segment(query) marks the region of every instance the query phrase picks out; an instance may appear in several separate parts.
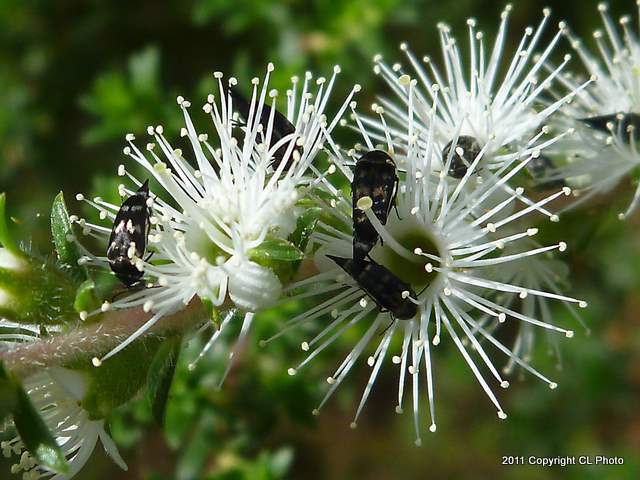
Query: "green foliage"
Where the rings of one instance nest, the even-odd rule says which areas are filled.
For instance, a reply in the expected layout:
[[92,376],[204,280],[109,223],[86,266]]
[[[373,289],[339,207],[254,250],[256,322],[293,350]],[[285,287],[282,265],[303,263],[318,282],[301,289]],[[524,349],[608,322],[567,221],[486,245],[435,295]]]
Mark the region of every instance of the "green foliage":
[[156,353],[151,364],[147,377],[147,395],[150,403],[153,416],[156,422],[161,426],[164,424],[167,402],[169,398],[169,394],[181,348],[182,337],[173,337],[163,342]]
[[118,69],[107,72],[97,77],[91,92],[81,98],[81,105],[88,112],[100,119],[99,123],[90,128],[83,136],[84,142],[91,144],[123,138],[123,132],[142,132],[150,122],[169,121],[168,127],[178,128],[179,111],[161,86],[160,75],[160,54],[158,48],[150,46],[132,55],[125,73]]
[[293,458],[293,454],[292,449],[284,447],[273,452],[262,451],[256,458],[250,459],[239,457],[230,456],[225,459],[225,468],[221,472],[207,476],[207,480],[274,480],[285,479],[290,468]]
[[3,167],[0,171],[0,181],[11,177],[17,170],[27,162],[32,149],[31,145],[34,133],[34,119],[29,109],[30,93],[27,85],[20,82],[20,76],[5,66],[0,73],[0,104],[6,108],[0,108],[0,156],[3,160]]

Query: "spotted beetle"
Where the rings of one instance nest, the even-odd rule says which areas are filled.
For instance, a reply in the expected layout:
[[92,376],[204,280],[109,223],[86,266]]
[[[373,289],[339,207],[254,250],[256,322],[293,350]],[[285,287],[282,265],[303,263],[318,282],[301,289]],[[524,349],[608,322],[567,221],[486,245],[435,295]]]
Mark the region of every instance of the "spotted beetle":
[[[475,161],[481,150],[481,146],[475,138],[470,136],[459,136],[454,151],[448,171],[448,175],[454,178],[461,179],[465,176],[470,165]],[[452,139],[444,148],[442,152],[442,161],[445,166],[453,143]],[[457,148],[461,148],[463,151],[462,155],[458,155]]]
[[372,210],[381,224],[385,225],[391,208],[395,205],[399,179],[396,173],[396,165],[394,161],[386,152],[379,150],[373,150],[364,154],[356,163],[352,184],[353,248],[353,258],[357,261],[364,259],[375,245],[379,237],[378,233],[368,219],[365,212],[357,207],[358,201],[365,196],[372,199]]
[[[417,302],[417,296],[410,285],[404,282],[385,267],[373,261],[363,260],[359,261],[330,255],[325,255],[352,277],[360,287],[366,292],[382,311],[389,311],[393,319],[407,320],[412,319],[417,313],[417,305],[411,299]],[[408,297],[403,296],[403,292],[408,292]]]
[[[271,138],[271,145],[273,145],[288,135],[295,133],[295,126],[281,113],[276,109],[274,113],[274,117]],[[251,105],[249,101],[235,88],[230,86],[229,90],[233,103],[233,107],[245,121],[248,119]],[[281,164],[290,145],[287,141],[273,153],[274,158],[271,165],[274,170]],[[266,130],[271,112],[271,107],[265,104],[262,109],[259,121],[262,126]],[[286,173],[293,162],[294,154],[301,155],[301,147],[296,144],[293,149],[283,169]],[[254,108],[258,108],[256,103]]]
[[143,271],[139,270],[135,264],[135,258],[143,258],[146,250],[147,239],[150,227],[150,209],[147,203],[149,196],[148,180],[132,195],[124,201],[115,218],[109,241],[107,256],[111,269],[119,280],[129,288],[139,282],[143,275]]

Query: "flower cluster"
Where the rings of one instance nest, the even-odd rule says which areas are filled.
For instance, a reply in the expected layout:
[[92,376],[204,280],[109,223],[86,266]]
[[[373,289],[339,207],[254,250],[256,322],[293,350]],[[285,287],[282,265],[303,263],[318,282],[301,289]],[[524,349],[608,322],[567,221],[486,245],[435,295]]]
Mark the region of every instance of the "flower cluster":
[[[438,24],[443,59],[419,58],[404,43],[400,46],[407,63],[388,64],[377,54],[373,69],[389,87],[366,114],[359,110],[355,98],[359,85],[343,92],[340,101],[332,101],[341,69],[335,66],[331,78],[293,77],[285,99],[268,85],[274,66],[269,64],[263,81],[255,77],[247,86],[216,71],[217,92],[209,95],[202,109],[213,127],[202,133],[186,99],[176,98],[185,120],[178,141],[170,144],[161,125],[148,127],[149,142],[143,145],[130,132],[123,152],[130,163],[118,166],[120,202],[75,196],[97,210],[101,223],[72,215],[68,220],[102,246],[100,253],[81,245],[71,233],[68,239],[80,252],[75,267],[114,275],[123,285],[94,301],[75,301],[80,322],[101,323],[107,312],[139,311],[145,319],[107,351],[92,352],[92,366],[105,369],[106,361],[127,353],[156,323],[189,307],[199,308],[208,317],[187,334],[217,326],[197,358],[204,356],[237,318],[242,318],[237,339],[227,356],[235,357],[258,313],[277,304],[295,302],[306,307],[263,345],[285,335],[296,335],[307,357],[287,371],[294,376],[339,340],[359,333],[359,338],[327,379],[328,387],[316,415],[361,359],[372,369],[351,425],[354,429],[384,364],[390,362],[398,372],[396,412],[403,413],[409,389],[417,444],[422,443],[421,409],[426,400],[429,410],[429,431],[436,432],[436,375],[433,358],[447,341],[456,347],[501,419],[508,418],[494,387],[509,388],[508,376],[517,368],[556,388],[558,383],[534,366],[535,339],[544,333],[559,353],[558,339],[573,337],[575,324],[584,326],[578,311],[588,303],[566,293],[568,268],[553,255],[569,248],[562,238],[549,245],[535,239],[548,222],[561,222],[559,212],[613,188],[640,164],[635,131],[640,124],[640,43],[623,16],[621,37],[603,5],[599,6],[607,34],[594,34],[603,61],[596,60],[562,21],[546,47],[540,44],[551,17],[547,8],[537,28],[526,28],[514,52],[507,53],[507,28],[511,6],[503,11],[496,39],[489,48],[474,19],[468,19],[468,62],[449,26]],[[84,373],[66,366],[42,369],[25,380],[25,390],[56,438],[74,473],[85,463],[98,438],[117,463],[125,468],[103,424],[83,408],[87,382]],[[0,249],[0,313],[12,319],[0,322],[3,346],[37,341],[41,322],[22,319],[11,281],[27,268],[22,259]],[[551,62],[567,38],[586,67],[585,75],[567,72],[572,58],[566,53],[558,66]],[[31,479],[50,474],[26,452],[13,469]],[[351,149],[339,145],[333,132],[340,126],[357,137]],[[24,443],[18,438],[2,444],[5,455],[21,454]],[[506,325],[517,333],[509,345],[494,334]],[[575,321],[568,325],[554,316],[561,305]],[[622,217],[627,217],[640,202],[640,187]],[[55,322],[48,335],[64,334],[69,328]]]

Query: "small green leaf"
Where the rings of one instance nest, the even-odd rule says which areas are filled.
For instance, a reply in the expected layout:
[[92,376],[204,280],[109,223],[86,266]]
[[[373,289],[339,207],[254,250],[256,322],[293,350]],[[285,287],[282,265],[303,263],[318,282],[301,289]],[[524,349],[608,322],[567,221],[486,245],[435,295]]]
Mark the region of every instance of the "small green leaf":
[[0,242],[2,246],[11,252],[16,254],[21,253],[16,244],[10,232],[8,224],[6,220],[6,194],[2,193],[0,196]]
[[[76,313],[96,311],[105,300],[113,301],[121,290],[121,284],[113,274],[102,271],[91,272],[91,278],[80,284],[76,291],[74,302],[74,309]],[[101,317],[97,316],[90,321],[96,321]]]
[[74,302],[74,307],[77,312],[83,312],[81,311],[89,312],[95,310],[100,306],[101,302],[97,295],[95,282],[92,280],[85,280],[78,288]]
[[56,473],[65,474],[69,472],[69,467],[65,457],[48,428],[31,402],[28,395],[15,380],[13,383],[16,395],[16,403],[14,411],[14,424],[19,435],[26,448],[40,466],[44,467]]
[[297,218],[297,223],[296,230],[290,235],[289,240],[297,247],[304,252],[308,243],[309,239],[315,228],[319,220],[322,213],[322,209],[318,207],[309,207]]
[[96,298],[99,299],[100,303],[106,299],[111,301],[114,295],[121,291],[122,285],[118,279],[110,272],[100,271],[98,272],[92,272],[91,276],[94,282],[94,286]]
[[153,359],[148,373],[147,384],[147,392],[155,421],[162,426],[164,421],[169,393],[181,348],[181,336],[168,339],[161,345]]
[[72,224],[70,220],[62,191],[55,197],[51,211],[51,228],[54,245],[59,259],[73,271],[81,274],[83,278],[87,278],[87,272],[85,268],[78,265],[78,261],[81,255],[73,233]]
[[304,258],[304,254],[300,249],[290,242],[283,239],[272,237],[273,238],[268,238],[259,246],[251,250],[250,254],[250,258],[260,264],[265,261],[278,261],[293,262],[301,260]]

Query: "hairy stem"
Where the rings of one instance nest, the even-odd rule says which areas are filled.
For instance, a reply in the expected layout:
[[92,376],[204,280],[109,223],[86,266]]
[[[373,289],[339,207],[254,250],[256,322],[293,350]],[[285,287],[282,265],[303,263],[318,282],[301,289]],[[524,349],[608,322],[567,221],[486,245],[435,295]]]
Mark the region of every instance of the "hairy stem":
[[[33,342],[23,343],[7,351],[0,351],[0,358],[7,369],[22,377],[30,375],[38,369],[53,366],[63,366],[73,362],[90,362],[92,358],[102,356],[128,338],[151,317],[152,313],[145,313],[142,308],[125,310],[117,310],[106,312],[98,323],[79,326],[67,332],[53,335]],[[197,296],[182,310],[172,315],[162,317],[144,335],[166,336],[191,331],[208,320],[204,308]],[[300,267],[296,280],[307,278],[317,273],[315,263],[310,259],[304,261]],[[222,307],[232,307],[229,302]]]
[[[11,350],[0,352],[0,357],[6,368],[24,378],[40,368],[66,364],[72,361],[90,361],[92,357],[104,354],[130,336],[151,317],[151,313],[146,313],[140,308],[136,309],[111,311],[106,313],[101,322],[85,326],[81,326],[66,333],[59,334],[34,342],[21,344]],[[156,335],[163,336],[192,329],[205,321],[205,314],[200,301],[196,297],[182,310],[172,315],[161,318],[145,335]]]

